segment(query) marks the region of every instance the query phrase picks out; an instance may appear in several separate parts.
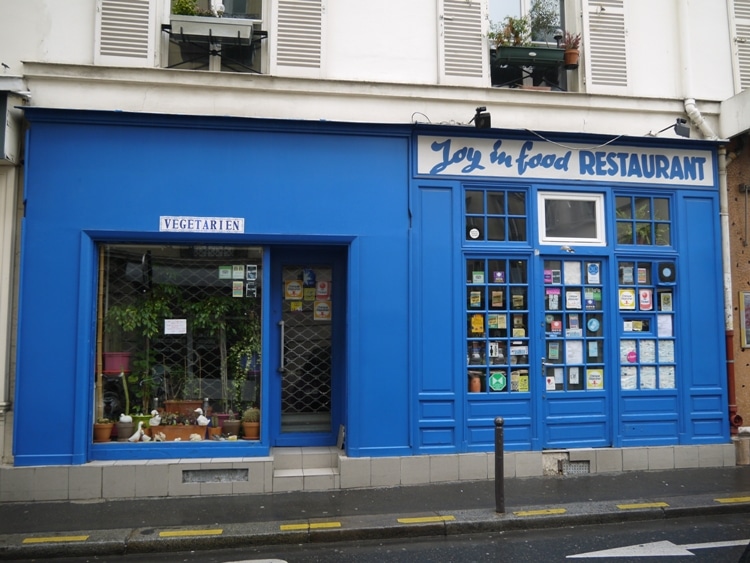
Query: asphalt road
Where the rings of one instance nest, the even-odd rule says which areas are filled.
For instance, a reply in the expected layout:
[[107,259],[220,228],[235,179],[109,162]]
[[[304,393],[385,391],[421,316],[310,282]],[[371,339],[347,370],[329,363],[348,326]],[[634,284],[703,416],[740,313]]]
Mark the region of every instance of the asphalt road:
[[[691,517],[662,520],[482,534],[383,541],[325,543],[202,552],[181,552],[147,555],[147,561],[155,563],[219,563],[259,561],[282,561],[288,563],[470,563],[474,562],[525,563],[583,562],[602,563],[636,563],[682,561],[693,563],[750,563],[750,513]],[[56,558],[57,563],[144,563],[144,553],[110,557]]]

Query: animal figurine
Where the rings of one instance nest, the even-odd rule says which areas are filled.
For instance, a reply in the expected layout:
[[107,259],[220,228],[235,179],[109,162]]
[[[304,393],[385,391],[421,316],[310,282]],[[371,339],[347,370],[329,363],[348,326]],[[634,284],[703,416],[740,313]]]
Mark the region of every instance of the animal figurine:
[[120,415],[119,422],[124,423],[130,423],[133,421],[132,416],[121,413],[123,414]]
[[129,442],[138,442],[142,438],[144,434],[143,427],[143,421],[139,421],[138,426],[136,430],[133,435],[129,438],[128,439]]
[[192,433],[189,437],[189,441],[201,441],[202,439],[201,435],[196,433]]
[[157,432],[154,437],[154,441],[159,442],[167,441],[166,440],[166,435],[162,432]]
[[149,425],[150,427],[157,426],[160,424],[161,418],[159,414],[158,410],[155,409],[151,411],[151,415],[152,417],[149,421]]
[[208,426],[210,421],[210,419],[203,415],[203,409],[199,408],[197,408],[194,412],[198,413],[198,416],[196,420],[198,425],[201,426]]

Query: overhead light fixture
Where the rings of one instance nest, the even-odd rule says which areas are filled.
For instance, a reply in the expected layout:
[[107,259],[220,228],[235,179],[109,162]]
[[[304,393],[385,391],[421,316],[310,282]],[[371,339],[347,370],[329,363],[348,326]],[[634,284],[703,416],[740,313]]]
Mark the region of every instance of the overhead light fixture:
[[646,136],[656,136],[661,133],[669,129],[674,128],[675,132],[678,136],[689,138],[690,136],[690,127],[686,118],[677,118],[675,124],[666,127],[658,131],[650,131]]
[[491,127],[491,117],[490,113],[486,112],[486,107],[482,106],[476,108],[476,112],[474,116],[469,123],[474,122],[476,128],[482,129]]

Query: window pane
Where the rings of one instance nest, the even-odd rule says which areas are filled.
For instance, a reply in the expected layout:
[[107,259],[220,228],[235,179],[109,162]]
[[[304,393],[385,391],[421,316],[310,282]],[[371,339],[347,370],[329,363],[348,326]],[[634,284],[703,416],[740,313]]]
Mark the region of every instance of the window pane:
[[636,215],[636,219],[651,219],[650,198],[636,198],[635,203]]
[[466,240],[482,240],[484,236],[484,222],[483,218],[479,217],[466,217]]
[[651,230],[651,223],[636,223],[636,244],[641,245],[649,245],[652,243]]
[[508,239],[511,241],[527,241],[526,232],[526,220],[519,218],[511,218],[508,220],[509,228],[509,235]]
[[553,237],[586,238],[596,238],[596,205],[594,201],[567,200],[560,200],[546,199],[545,206],[546,236]]
[[500,214],[505,214],[505,204],[504,206],[505,194],[502,192],[488,192],[487,197],[487,213],[499,215]]
[[616,197],[616,217],[620,219],[628,219],[632,218],[631,198],[627,197]]
[[508,192],[508,215],[526,215],[526,198],[525,193],[519,192]]
[[467,190],[465,195],[466,207],[466,213],[471,214],[480,214],[484,213],[483,192],[479,191],[471,191]]
[[628,222],[617,222],[617,244],[633,244],[633,234],[632,223]]
[[669,224],[656,224],[655,227],[656,245],[667,246],[671,245],[671,229]]
[[489,240],[500,241],[505,240],[505,218],[500,218],[490,217],[487,219],[488,233],[487,239]]
[[654,208],[654,218],[657,220],[666,221],[670,221],[669,201],[668,199],[660,198],[656,198],[653,200]]

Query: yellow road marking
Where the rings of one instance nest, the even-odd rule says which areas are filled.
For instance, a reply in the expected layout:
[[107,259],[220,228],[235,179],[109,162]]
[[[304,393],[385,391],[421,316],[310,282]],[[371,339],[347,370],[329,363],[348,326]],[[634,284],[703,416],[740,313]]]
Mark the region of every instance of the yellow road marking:
[[625,504],[621,504],[615,505],[619,508],[624,510],[646,508],[661,508],[670,506],[664,502],[654,502],[652,503],[643,503]]
[[308,530],[309,528],[309,524],[305,523],[303,524],[295,524],[281,525],[280,528],[281,531],[289,531]]
[[323,522],[321,523],[314,523],[310,524],[310,529],[319,529],[336,528],[340,528],[342,523],[338,522]]
[[448,515],[449,516],[437,516],[425,517],[403,518],[398,518],[397,521],[403,524],[426,523],[435,522],[454,521],[456,517]]
[[553,515],[562,514],[566,513],[566,509],[562,508],[555,509],[546,509],[523,511],[518,511],[513,513],[514,515],[519,516],[530,516],[549,515]]
[[724,503],[735,503],[750,502],[750,496],[746,497],[738,497],[728,498],[714,499],[715,502]]
[[82,536],[58,536],[48,537],[26,538],[21,542],[25,544],[42,543],[69,542],[86,541],[89,537],[87,534]]
[[327,522],[295,524],[280,525],[280,531],[299,531],[315,529],[321,529],[340,528],[342,523],[335,521]]
[[206,529],[202,530],[188,530],[166,531],[160,532],[159,535],[161,537],[186,537],[193,536],[216,535],[221,535],[224,531],[221,529]]

